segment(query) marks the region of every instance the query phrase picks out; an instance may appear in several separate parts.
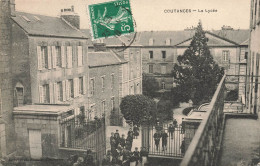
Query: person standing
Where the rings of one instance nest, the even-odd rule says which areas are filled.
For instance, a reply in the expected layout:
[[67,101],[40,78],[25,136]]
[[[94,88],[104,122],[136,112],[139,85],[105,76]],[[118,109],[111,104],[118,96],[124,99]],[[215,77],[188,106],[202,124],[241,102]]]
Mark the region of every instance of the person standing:
[[137,147],[135,147],[135,151],[133,152],[133,156],[136,163],[136,166],[138,165],[140,158],[140,152],[139,152]]
[[156,132],[154,135],[154,139],[156,147],[157,152],[158,150],[158,149],[160,141],[160,137],[161,137],[159,132]]
[[110,139],[111,151],[115,149],[116,149],[116,142],[114,137],[114,133],[112,131],[111,134]]
[[184,134],[185,132],[185,128],[184,121],[183,123],[184,118],[182,118],[181,129],[181,134]]
[[178,125],[178,123],[176,119],[174,119],[173,122],[173,126],[176,128]]
[[122,148],[123,146],[123,149],[126,145],[126,141],[125,136],[123,133],[120,139],[120,144]]
[[167,141],[168,135],[164,130],[161,136],[162,136],[162,151],[167,150]]
[[175,126],[174,128],[173,124],[170,124],[168,128],[168,131],[170,134],[171,139],[173,139],[173,134],[175,130]]
[[138,138],[139,134],[139,129],[137,125],[134,125],[133,131],[134,137],[136,140]]
[[181,145],[180,149],[181,149],[182,156],[184,156],[185,152],[185,140],[183,138]]
[[115,147],[119,147],[118,146],[120,142],[120,138],[119,131],[117,129],[116,132],[114,135],[115,143]]
[[128,150],[132,151],[130,150],[132,149],[133,137],[130,135],[128,135],[126,140],[127,144],[126,142],[128,149]]
[[[140,153],[140,162],[143,163],[143,162],[146,163],[148,156],[148,152],[145,147],[142,147]],[[143,165],[143,164],[142,163],[142,165]]]
[[133,132],[132,128],[130,128],[127,135],[133,137]]

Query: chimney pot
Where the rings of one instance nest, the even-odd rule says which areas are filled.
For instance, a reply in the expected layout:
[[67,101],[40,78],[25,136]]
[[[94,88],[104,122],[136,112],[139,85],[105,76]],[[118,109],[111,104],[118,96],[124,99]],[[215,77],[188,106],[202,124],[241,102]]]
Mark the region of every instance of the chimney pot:
[[71,7],[71,11],[74,12],[74,6],[72,5]]

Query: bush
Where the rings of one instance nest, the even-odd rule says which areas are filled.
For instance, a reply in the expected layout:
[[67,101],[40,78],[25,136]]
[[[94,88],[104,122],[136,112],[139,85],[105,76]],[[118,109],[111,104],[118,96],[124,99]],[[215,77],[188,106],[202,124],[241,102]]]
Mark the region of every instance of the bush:
[[167,120],[172,120],[173,114],[170,100],[160,100],[157,105],[157,117],[162,120],[164,121]]
[[188,107],[184,109],[183,109],[182,113],[187,116],[189,113],[194,107]]

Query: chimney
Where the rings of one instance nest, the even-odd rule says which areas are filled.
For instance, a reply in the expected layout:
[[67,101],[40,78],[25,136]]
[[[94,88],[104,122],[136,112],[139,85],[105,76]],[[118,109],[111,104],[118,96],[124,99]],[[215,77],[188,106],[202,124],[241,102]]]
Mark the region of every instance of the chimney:
[[62,18],[72,25],[73,26],[77,28],[78,29],[80,29],[80,16],[76,13],[74,11],[74,6],[71,6],[71,8],[63,9],[61,9],[61,18]]

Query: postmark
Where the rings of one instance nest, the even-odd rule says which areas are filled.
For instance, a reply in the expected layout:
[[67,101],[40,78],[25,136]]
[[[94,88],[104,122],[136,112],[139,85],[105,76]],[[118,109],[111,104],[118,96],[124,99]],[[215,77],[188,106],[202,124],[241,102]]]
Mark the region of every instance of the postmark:
[[102,3],[89,5],[88,8],[92,34],[92,40],[106,38],[134,33],[135,31],[135,26],[133,19],[129,0],[116,0],[118,1],[113,1]]

